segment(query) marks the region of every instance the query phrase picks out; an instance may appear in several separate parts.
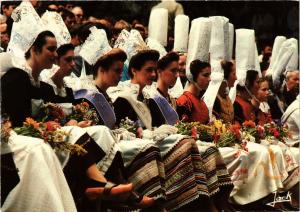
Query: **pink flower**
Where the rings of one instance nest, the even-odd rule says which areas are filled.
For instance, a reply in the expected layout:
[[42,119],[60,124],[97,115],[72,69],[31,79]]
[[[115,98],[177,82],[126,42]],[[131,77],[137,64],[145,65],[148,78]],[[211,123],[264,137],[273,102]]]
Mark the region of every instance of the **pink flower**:
[[181,122],[182,121],[183,122],[187,122],[189,119],[190,118],[186,115],[183,115],[182,118]]
[[49,121],[44,123],[46,127],[46,130],[49,131],[54,131],[59,128],[60,128],[60,124],[54,121]]

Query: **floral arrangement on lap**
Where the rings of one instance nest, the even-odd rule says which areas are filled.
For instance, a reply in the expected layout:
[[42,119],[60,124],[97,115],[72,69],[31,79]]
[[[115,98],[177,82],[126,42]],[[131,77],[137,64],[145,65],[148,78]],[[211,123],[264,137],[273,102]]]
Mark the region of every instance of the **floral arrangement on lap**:
[[257,125],[252,121],[245,121],[243,124],[242,128],[244,136],[245,137],[249,138],[249,140],[251,140],[250,136],[254,137],[255,138],[255,142],[259,143],[264,140],[271,144],[277,141],[279,141],[285,143],[285,139],[291,138],[291,134],[287,127],[288,126],[283,125],[280,123],[270,122],[263,125]]
[[259,143],[264,140],[269,142],[278,141],[284,142],[287,137],[288,139],[291,135],[287,127],[273,122],[268,123],[262,126],[261,125],[257,125],[252,121],[245,121],[241,126],[237,124],[225,124],[220,120],[215,120],[207,125],[201,124],[198,122],[189,122],[191,123],[180,121],[175,125],[178,129],[178,133],[191,136],[202,141],[208,142],[212,142],[218,147],[228,147],[237,146],[243,150],[248,151],[247,146],[247,142],[255,142]]
[[[73,154],[77,154],[79,155],[86,154],[86,150],[80,145],[76,144],[72,144],[68,142],[69,134],[60,129],[63,125],[75,125],[80,126],[80,122],[90,122],[88,123],[83,123],[82,126],[87,126],[99,124],[99,120],[95,109],[91,108],[87,102],[83,102],[74,106],[73,107],[72,112],[69,116],[65,115],[63,109],[59,105],[51,103],[44,104],[40,109],[35,119],[27,117],[22,127],[18,127],[13,129],[16,133],[20,135],[29,136],[42,139],[46,142],[50,144],[53,149],[60,151],[68,151]],[[9,133],[12,128],[8,118],[1,121],[1,141],[7,142],[10,135]]]
[[31,118],[26,118],[26,121],[24,122],[22,127],[20,127],[14,128],[14,130],[17,134],[21,135],[34,137],[43,139],[46,143],[49,143],[52,148],[59,151],[69,151],[73,154],[82,155],[86,153],[86,150],[80,145],[76,144],[72,144],[68,142],[69,134],[61,130],[60,129],[60,125],[57,121],[38,122]]
[[95,109],[91,107],[90,106],[88,103],[83,101],[83,102],[78,104],[74,106],[73,107],[73,113],[67,118],[70,120],[72,119],[78,121],[76,122],[86,121],[90,121],[92,122],[91,125],[96,125],[100,123],[97,113]]

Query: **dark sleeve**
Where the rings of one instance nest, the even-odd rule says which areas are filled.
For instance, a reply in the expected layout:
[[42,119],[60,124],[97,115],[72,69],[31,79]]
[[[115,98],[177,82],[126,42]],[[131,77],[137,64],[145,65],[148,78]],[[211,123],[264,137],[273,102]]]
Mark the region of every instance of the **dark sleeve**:
[[131,120],[135,122],[138,120],[138,117],[136,113],[130,104],[126,99],[119,97],[113,104],[114,110],[116,117],[116,125],[119,125],[122,119],[124,119],[127,117]]
[[33,88],[31,88],[30,80],[27,73],[22,70],[13,68],[9,70],[2,76],[1,81],[1,95],[2,99],[1,104],[1,114],[4,115],[4,114],[8,115],[12,123],[13,127],[21,126],[25,120],[25,118],[31,116],[31,93]]
[[280,120],[283,114],[282,113],[278,105],[276,98],[275,98],[272,96],[271,95],[268,99],[268,103],[270,107],[270,111],[271,115],[274,120]]
[[216,97],[213,108],[213,113],[216,117],[217,118],[219,119],[220,117],[220,115],[219,115],[221,111],[221,107],[220,100],[217,98]]
[[152,119],[152,127],[158,127],[166,123],[166,122],[163,115],[158,106],[153,99],[149,99],[148,102],[148,107],[149,107]]
[[66,94],[68,94],[64,97],[62,97],[60,96],[55,94],[54,89],[51,85],[44,82],[41,82],[40,87],[41,91],[41,95],[42,99],[46,102],[59,103],[73,103],[74,101],[73,90],[70,88],[66,87]]
[[233,105],[234,107],[234,120],[239,122],[241,124],[245,121],[245,117],[244,116],[242,107],[236,102],[235,101]]

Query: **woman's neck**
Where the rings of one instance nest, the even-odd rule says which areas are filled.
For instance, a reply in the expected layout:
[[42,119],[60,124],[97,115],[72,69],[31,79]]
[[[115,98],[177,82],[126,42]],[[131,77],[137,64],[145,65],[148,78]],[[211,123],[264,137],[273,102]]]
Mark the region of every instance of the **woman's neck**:
[[99,88],[104,92],[106,92],[107,88],[108,90],[109,85],[107,85],[107,84],[103,79],[103,77],[97,77],[95,80],[95,85]]
[[198,97],[199,96],[201,91],[199,87],[197,86],[195,82],[191,82],[188,87],[187,90],[188,91],[193,94],[193,95]]
[[34,58],[30,58],[26,61],[27,63],[27,64],[31,69],[31,74],[34,80],[37,81],[38,81],[39,76],[41,71],[42,71],[38,64],[32,59]]
[[249,95],[247,91],[239,91],[238,94],[242,99],[247,101],[251,100],[251,96]]
[[140,84],[141,83],[138,83],[136,79],[132,78],[134,79],[131,79],[131,83],[134,84],[140,85],[139,86],[139,94],[141,94],[143,89],[145,86]]
[[227,84],[226,84],[222,82],[222,83],[219,89],[218,94],[220,96],[223,98],[226,98],[227,94],[228,95],[226,91],[227,87]]
[[169,93],[168,95],[168,90],[169,88],[168,87],[162,80],[158,79],[157,83],[157,87],[163,95],[164,97],[168,97]]

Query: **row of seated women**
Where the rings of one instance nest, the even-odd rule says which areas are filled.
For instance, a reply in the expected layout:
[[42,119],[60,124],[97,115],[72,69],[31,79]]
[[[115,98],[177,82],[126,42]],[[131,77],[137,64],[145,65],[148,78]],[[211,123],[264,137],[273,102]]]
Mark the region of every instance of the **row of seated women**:
[[[175,85],[178,75],[178,55],[172,51],[160,59],[156,50],[144,50],[139,52],[130,59],[129,68],[130,81],[119,83],[124,63],[127,58],[126,53],[119,49],[114,49],[100,58],[93,67],[93,81],[85,83],[83,90],[72,90],[72,85],[65,85],[64,78],[70,74],[74,66],[74,51],[72,45],[64,45],[57,49],[54,35],[48,31],[40,33],[26,56],[26,64],[9,70],[1,78],[2,97],[1,112],[9,116],[13,127],[21,126],[25,119],[32,116],[32,102],[41,99],[46,102],[60,103],[67,102],[75,104],[84,100],[95,108],[100,121],[97,126],[90,126],[91,122],[87,121],[78,123],[72,119],[62,129],[70,133],[70,142],[84,145],[88,153],[84,156],[70,155],[64,152],[56,152],[58,157],[53,162],[58,163],[58,158],[74,200],[78,211],[95,211],[109,208],[126,210],[145,207],[152,209],[211,211],[233,210],[229,202],[241,205],[246,205],[260,200],[275,192],[281,193],[295,189],[299,184],[298,164],[299,150],[282,144],[268,146],[251,142],[247,143],[248,153],[232,147],[216,148],[213,144],[194,139],[188,136],[177,134],[177,130],[173,125],[179,120],[190,122],[196,121],[206,125],[209,121],[209,111],[201,98],[210,81],[211,68],[209,64],[198,60],[192,62],[190,68],[193,79],[182,95],[176,100],[169,95],[168,89]],[[234,63],[224,61],[223,66],[225,81],[221,84],[214,108],[214,115],[218,118],[230,123],[237,122],[241,124],[246,120],[252,120],[262,124],[272,118],[258,107],[266,99],[268,82],[258,78],[257,72],[248,71],[245,87],[239,86],[236,101],[232,104],[225,89],[233,85],[236,77]],[[5,161],[6,165],[16,169],[6,169],[1,173],[7,173],[8,181],[3,182],[2,208],[21,210],[24,204],[17,204],[24,196],[24,184],[28,185],[25,189],[30,189],[29,179],[24,178],[28,166],[33,166],[34,160],[25,165],[16,159],[29,156],[19,156],[20,152],[10,146],[11,151],[0,156],[11,158]],[[61,197],[57,197],[54,205],[66,211],[73,211],[72,199],[66,191]],[[138,130],[133,134],[119,128],[119,124],[126,118],[131,119]],[[59,68],[52,74],[40,82],[40,75],[43,70],[51,68],[57,53]],[[6,145],[25,145],[26,138],[11,131],[10,142]],[[50,178],[64,178],[56,163],[57,172]],[[53,200],[45,197],[38,206],[43,207]],[[44,157],[54,157],[51,153],[44,153]],[[25,201],[28,205],[32,199],[29,195]],[[55,191],[51,195],[45,191],[45,196],[56,196]],[[35,181],[43,180],[35,173]],[[47,173],[47,166],[40,169]],[[40,164],[34,164],[37,169]]]

